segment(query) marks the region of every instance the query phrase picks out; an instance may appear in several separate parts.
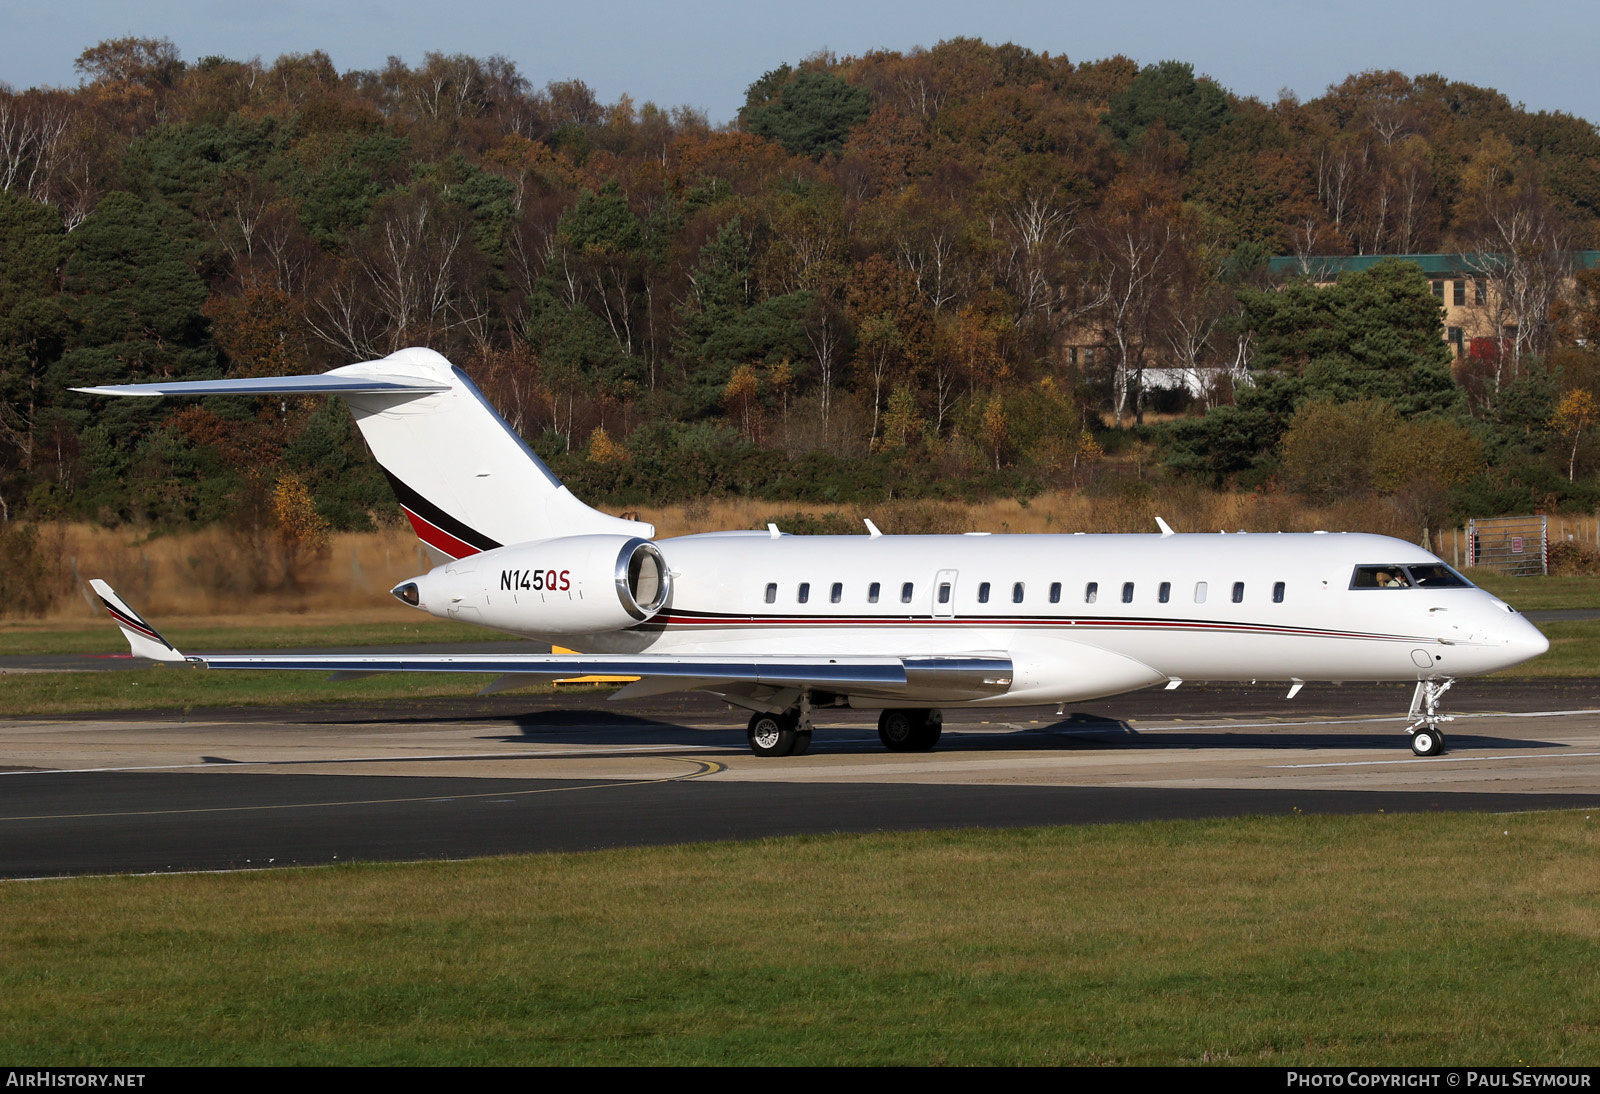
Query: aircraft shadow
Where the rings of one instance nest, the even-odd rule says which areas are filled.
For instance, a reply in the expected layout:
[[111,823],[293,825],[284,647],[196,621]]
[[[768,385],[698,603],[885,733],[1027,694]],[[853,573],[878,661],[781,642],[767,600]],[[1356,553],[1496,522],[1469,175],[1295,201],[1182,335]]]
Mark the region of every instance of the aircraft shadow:
[[[964,722],[947,723],[938,752],[1061,751],[1103,751],[1109,748],[1176,751],[1241,749],[1366,751],[1393,750],[1409,755],[1407,740],[1401,731],[1263,730],[1255,727],[1140,731],[1124,720],[1081,711],[1047,724],[1005,732]],[[628,714],[621,711],[571,708],[458,716],[418,715],[406,717],[319,719],[325,725],[359,725],[371,723],[477,727],[486,730],[475,739],[524,746],[538,743],[672,749],[691,746],[741,753],[747,750],[744,726],[732,715],[724,728],[695,728],[664,718]],[[876,750],[882,747],[871,727],[836,728],[819,718],[811,752]],[[1559,743],[1445,729],[1450,750],[1477,749],[1529,750],[1564,747]]]
[[[1406,736],[1398,730],[1390,732],[1264,731],[1254,727],[1224,728],[1205,730],[1137,730],[1125,721],[1086,714],[1076,713],[1041,730],[1059,742],[1063,738],[1080,740],[1094,748],[1110,745],[1120,748],[1161,749],[1262,749],[1295,750],[1329,749],[1348,750],[1409,746]],[[1558,742],[1464,732],[1445,728],[1449,749],[1535,749],[1565,747]]]

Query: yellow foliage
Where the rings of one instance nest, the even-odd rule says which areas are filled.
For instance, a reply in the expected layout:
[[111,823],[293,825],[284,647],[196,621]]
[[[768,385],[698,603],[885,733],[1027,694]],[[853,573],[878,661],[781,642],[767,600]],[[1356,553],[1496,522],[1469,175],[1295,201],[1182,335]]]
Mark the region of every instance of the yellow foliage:
[[741,364],[734,369],[722,396],[722,403],[729,416],[738,424],[741,434],[751,439],[756,439],[760,415],[760,406],[758,400],[760,389],[760,379],[754,367],[748,364]]
[[303,481],[298,475],[291,472],[280,476],[273,489],[272,506],[279,537],[286,545],[307,553],[318,554],[327,547],[331,531],[330,523],[316,511],[313,497]]
[[612,440],[605,428],[597,427],[591,433],[588,444],[587,461],[598,464],[609,464],[626,463],[631,460],[631,455],[625,447]]
[[907,447],[918,434],[922,419],[918,413],[913,391],[908,386],[897,386],[890,397],[888,409],[883,421],[883,435],[880,441],[880,447],[886,450]]
[[997,392],[989,400],[984,410],[980,429],[983,446],[993,452],[996,471],[1001,468],[1001,452],[1009,437],[1010,427],[1003,400]]
[[1587,390],[1579,388],[1567,392],[1561,399],[1550,423],[1554,430],[1564,436],[1574,436],[1594,425],[1600,412],[1593,394]]

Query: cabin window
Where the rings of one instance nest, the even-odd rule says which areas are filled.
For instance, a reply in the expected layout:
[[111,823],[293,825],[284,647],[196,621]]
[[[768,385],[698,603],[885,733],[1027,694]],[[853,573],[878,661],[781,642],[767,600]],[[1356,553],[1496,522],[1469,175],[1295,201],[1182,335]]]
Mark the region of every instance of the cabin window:
[[912,603],[914,588],[914,583],[907,582],[902,585],[901,596],[901,602],[907,604]]
[[979,584],[977,599],[980,604],[986,604],[989,600],[991,586],[989,582],[984,582]]
[[937,595],[938,603],[942,605],[950,603],[951,591],[951,585],[948,583],[940,583]]
[[830,595],[830,602],[834,604],[840,603],[842,598],[842,583],[832,583]]
[[1159,584],[1158,595],[1158,601],[1164,604],[1170,602],[1171,586],[1171,582],[1163,582]]
[[798,603],[803,604],[807,603],[809,599],[809,593],[810,587],[809,583],[801,583],[798,585],[797,598]]
[[1053,604],[1059,603],[1061,599],[1062,585],[1060,582],[1053,582],[1050,587],[1049,602]]
[[1134,598],[1134,582],[1125,582],[1122,589],[1122,603],[1132,603]]
[[1097,602],[1098,592],[1098,582],[1090,582],[1086,584],[1085,593],[1085,602],[1090,604]]
[[1025,588],[1024,582],[1015,582],[1013,588],[1013,603],[1020,603],[1024,602]]
[[775,603],[777,595],[777,583],[768,583],[765,592],[765,603],[770,604]]
[[1245,584],[1242,582],[1235,582],[1232,591],[1232,601],[1235,603],[1242,603],[1244,599]]
[[879,602],[881,587],[881,583],[877,582],[873,582],[869,585],[868,602],[874,604]]
[[1284,599],[1286,586],[1284,582],[1280,581],[1274,584],[1273,591],[1273,603],[1283,603]]
[[1207,582],[1203,581],[1198,581],[1195,586],[1194,597],[1194,602],[1198,604],[1202,604],[1206,602],[1207,596]]

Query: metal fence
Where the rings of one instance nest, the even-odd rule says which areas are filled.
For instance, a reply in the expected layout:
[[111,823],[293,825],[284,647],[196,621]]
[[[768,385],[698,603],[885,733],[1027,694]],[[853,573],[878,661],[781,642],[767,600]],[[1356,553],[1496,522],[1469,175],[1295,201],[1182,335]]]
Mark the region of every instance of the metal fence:
[[1469,520],[1467,528],[1467,566],[1491,568],[1511,576],[1545,575],[1548,571],[1548,519],[1543,516],[1526,516]]

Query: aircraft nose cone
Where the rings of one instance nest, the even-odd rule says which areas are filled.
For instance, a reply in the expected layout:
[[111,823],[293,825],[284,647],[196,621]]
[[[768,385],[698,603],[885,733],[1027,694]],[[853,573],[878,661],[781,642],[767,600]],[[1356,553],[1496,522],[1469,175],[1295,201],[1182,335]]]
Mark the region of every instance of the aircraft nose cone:
[[1548,638],[1531,623],[1524,620],[1526,627],[1525,631],[1514,640],[1513,644],[1523,650],[1525,658],[1530,659],[1541,655],[1548,651],[1550,644]]
[[1538,657],[1548,651],[1550,644],[1548,638],[1532,623],[1522,616],[1518,615],[1513,617],[1511,626],[1505,627],[1503,633],[1505,638],[1506,650],[1505,667],[1510,667]]

